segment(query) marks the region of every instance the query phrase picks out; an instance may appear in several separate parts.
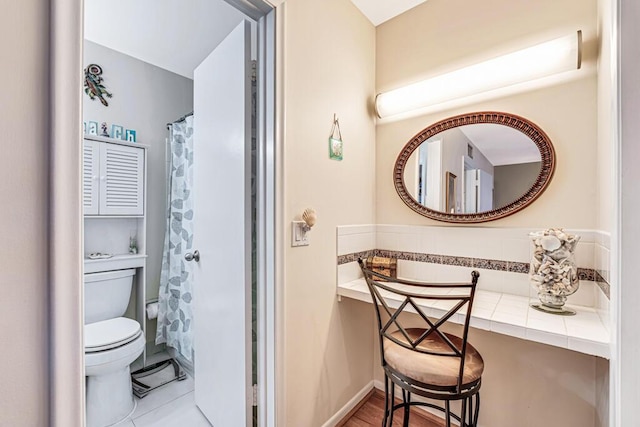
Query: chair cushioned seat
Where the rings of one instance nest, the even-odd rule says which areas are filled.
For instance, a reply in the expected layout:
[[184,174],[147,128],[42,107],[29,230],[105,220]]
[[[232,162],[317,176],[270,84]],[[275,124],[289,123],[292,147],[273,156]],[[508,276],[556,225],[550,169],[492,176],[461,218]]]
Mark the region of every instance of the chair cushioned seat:
[[[387,364],[402,375],[423,383],[436,386],[457,386],[460,366],[460,357],[454,357],[423,354],[403,347],[384,337],[384,353]],[[484,363],[482,357],[472,345],[467,342],[463,379],[463,386],[480,379],[484,369]],[[429,351],[451,353],[453,352],[449,346],[437,333],[433,332],[427,338],[423,340],[417,348]],[[405,330],[413,342],[417,339],[427,330],[418,328],[410,328]],[[444,333],[448,338],[458,349],[462,349],[462,339],[454,335]],[[401,331],[389,334],[399,341],[410,345]]]

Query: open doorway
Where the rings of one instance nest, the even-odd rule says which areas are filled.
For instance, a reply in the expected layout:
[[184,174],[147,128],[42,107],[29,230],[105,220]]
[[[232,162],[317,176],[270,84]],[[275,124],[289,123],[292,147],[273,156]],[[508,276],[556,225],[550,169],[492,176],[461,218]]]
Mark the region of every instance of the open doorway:
[[[83,224],[82,281],[76,285],[85,292],[81,305],[73,308],[85,313],[85,335],[83,376],[87,374],[86,391],[87,425],[106,425],[123,420],[133,423],[137,417],[135,404],[150,410],[144,399],[136,399],[116,416],[108,413],[126,400],[127,387],[119,388],[128,374],[106,375],[106,364],[125,363],[127,370],[145,369],[166,359],[178,360],[177,369],[188,373],[178,393],[192,396],[194,410],[197,403],[203,421],[223,425],[229,416],[238,425],[273,425],[273,384],[260,378],[273,378],[273,346],[266,329],[273,312],[268,293],[274,242],[272,228],[264,225],[273,222],[272,191],[273,159],[266,154],[273,139],[273,80],[273,13],[270,6],[258,1],[233,6],[221,0],[200,0],[176,8],[168,2],[138,2],[120,5],[96,0],[85,6],[82,117],[82,186]],[[85,391],[71,390],[83,402]],[[177,420],[166,410],[166,422]],[[68,345],[60,339],[53,347]],[[90,378],[102,376],[103,384]]]

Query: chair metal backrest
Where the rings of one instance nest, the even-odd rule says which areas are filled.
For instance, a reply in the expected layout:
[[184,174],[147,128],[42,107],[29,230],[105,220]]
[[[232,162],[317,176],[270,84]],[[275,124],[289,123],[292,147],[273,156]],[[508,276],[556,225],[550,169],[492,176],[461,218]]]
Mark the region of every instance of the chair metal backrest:
[[[461,391],[464,370],[468,333],[472,307],[479,275],[477,271],[471,271],[471,283],[432,283],[412,281],[386,276],[367,268],[362,259],[357,259],[363,273],[373,300],[378,324],[381,358],[384,367],[385,363],[383,337],[407,349],[421,353],[445,357],[456,357],[460,359],[460,364],[457,391]],[[457,347],[439,328],[466,305],[467,307],[461,340],[461,348]],[[400,316],[404,312],[413,309],[426,325],[425,331],[417,339],[412,340]],[[451,301],[455,303],[453,307],[440,316],[427,316],[418,302],[423,301]],[[436,334],[446,345],[447,349],[443,351],[433,351],[418,347],[424,340],[432,334]],[[398,308],[393,310],[382,295],[387,294],[389,299],[401,302]],[[401,331],[406,341],[399,340],[391,333]],[[390,319],[383,323],[381,313],[381,306]]]

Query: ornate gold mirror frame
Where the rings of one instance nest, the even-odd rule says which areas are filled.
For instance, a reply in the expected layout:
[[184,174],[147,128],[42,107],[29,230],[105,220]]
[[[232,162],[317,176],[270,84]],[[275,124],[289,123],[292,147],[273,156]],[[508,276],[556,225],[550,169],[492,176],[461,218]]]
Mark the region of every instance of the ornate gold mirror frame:
[[[550,182],[555,170],[555,154],[552,143],[546,133],[531,121],[516,115],[499,112],[479,112],[460,115],[442,120],[426,128],[413,137],[404,147],[396,160],[393,173],[394,185],[399,196],[407,206],[420,215],[436,220],[453,223],[477,223],[491,221],[511,215],[525,208],[541,195]],[[534,142],[540,152],[541,158],[541,169],[534,184],[521,197],[505,206],[485,212],[475,213],[449,213],[434,210],[422,205],[410,195],[404,181],[404,169],[411,154],[424,142],[443,131],[461,126],[482,123],[489,123],[507,126],[522,132]]]

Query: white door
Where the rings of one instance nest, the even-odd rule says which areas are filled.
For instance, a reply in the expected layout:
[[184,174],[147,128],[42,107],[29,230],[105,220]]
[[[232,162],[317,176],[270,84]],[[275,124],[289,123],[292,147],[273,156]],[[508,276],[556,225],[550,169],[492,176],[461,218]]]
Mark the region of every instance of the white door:
[[425,205],[429,208],[438,211],[443,211],[442,196],[443,192],[442,189],[443,185],[442,174],[442,140],[428,142],[427,149],[427,164],[426,168]]
[[464,172],[465,179],[464,180],[464,199],[465,203],[464,208],[464,213],[474,213],[478,212],[477,199],[478,196],[477,191],[477,169],[465,169]]
[[251,424],[252,389],[251,324],[251,144],[251,98],[250,25],[245,20],[229,34],[194,71],[194,249],[199,250],[200,260],[194,268],[195,395],[196,404],[214,427],[247,426]]
[[478,212],[484,212],[489,211],[493,209],[493,192],[494,188],[493,183],[493,176],[484,170],[478,169]]

